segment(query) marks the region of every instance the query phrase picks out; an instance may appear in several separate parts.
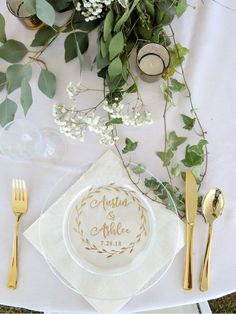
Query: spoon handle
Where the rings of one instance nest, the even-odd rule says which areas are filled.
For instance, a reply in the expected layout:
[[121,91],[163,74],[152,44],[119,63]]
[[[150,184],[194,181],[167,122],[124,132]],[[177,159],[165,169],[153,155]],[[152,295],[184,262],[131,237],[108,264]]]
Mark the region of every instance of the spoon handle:
[[209,224],[208,234],[208,238],[206,250],[203,264],[202,266],[200,284],[200,289],[203,293],[204,292],[208,290],[209,280],[209,275],[210,259],[211,247],[212,239],[212,235],[213,225],[211,224]]

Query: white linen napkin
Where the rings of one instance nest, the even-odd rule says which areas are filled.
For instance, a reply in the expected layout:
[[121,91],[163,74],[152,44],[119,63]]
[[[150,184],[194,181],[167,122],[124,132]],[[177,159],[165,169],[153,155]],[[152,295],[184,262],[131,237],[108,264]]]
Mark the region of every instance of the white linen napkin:
[[[104,313],[114,313],[121,309],[132,297],[140,291],[155,274],[171,261],[174,251],[178,252],[184,246],[184,226],[177,216],[160,204],[150,201],[155,214],[157,223],[156,228],[156,244],[149,258],[135,270],[128,273],[113,277],[108,277],[90,273],[76,263],[70,256],[67,251],[63,238],[62,225],[65,212],[68,202],[81,190],[86,186],[95,185],[102,185],[109,184],[114,181],[118,184],[130,184],[130,181],[120,159],[112,151],[107,151],[104,155],[93,164],[54,204],[30,227],[25,231],[24,235],[46,258],[56,271],[77,291],[99,312]],[[178,241],[175,240],[178,234]],[[96,294],[96,298],[91,297]]]

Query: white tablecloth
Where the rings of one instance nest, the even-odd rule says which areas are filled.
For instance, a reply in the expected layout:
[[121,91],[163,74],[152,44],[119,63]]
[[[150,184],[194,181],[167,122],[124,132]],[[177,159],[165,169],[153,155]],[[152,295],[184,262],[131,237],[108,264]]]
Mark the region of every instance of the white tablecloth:
[[[186,292],[182,290],[184,252],[180,253],[169,271],[162,281],[150,290],[132,300],[122,311],[127,313],[197,302],[221,296],[236,290],[236,257],[235,250],[236,228],[236,201],[235,197],[236,155],[235,135],[236,129],[236,91],[234,78],[236,71],[236,13],[225,9],[208,0],[203,6],[200,0],[191,3],[198,6],[196,10],[189,9],[186,15],[173,24],[178,41],[191,49],[185,67],[187,76],[198,112],[208,132],[209,148],[209,171],[202,192],[213,186],[221,187],[225,193],[226,205],[223,216],[215,223],[211,273],[211,289],[206,293],[201,293],[198,288],[200,266],[203,258],[207,234],[207,227],[200,216],[197,220],[194,247],[194,288],[192,292]],[[0,230],[0,250],[1,254],[0,271],[0,303],[46,311],[73,311],[77,313],[95,312],[84,299],[64,286],[51,272],[43,258],[25,239],[21,238],[20,271],[19,288],[15,291],[7,290],[6,285],[14,219],[10,209],[11,177],[24,176],[30,183],[30,202],[29,211],[23,222],[22,229],[23,231],[38,217],[51,186],[66,172],[67,166],[78,166],[83,163],[93,162],[106,148],[99,145],[95,136],[89,135],[84,144],[71,140],[67,140],[68,148],[63,160],[63,166],[31,164],[19,164],[8,161],[2,158],[0,164],[0,197],[1,207]],[[151,126],[138,129],[122,128],[119,133],[141,142],[138,148],[133,155],[132,160],[145,164],[149,170],[160,178],[164,178],[165,174],[154,152],[163,148],[163,127],[162,114],[164,106],[157,83],[151,84],[146,83],[141,86],[143,98],[153,112],[155,123]],[[65,65],[63,59],[63,39],[59,39],[43,56],[49,67],[58,77],[58,91],[54,100],[52,101],[42,95],[35,85],[34,92],[34,104],[29,113],[28,118],[34,121],[41,127],[55,127],[51,113],[52,102],[67,101],[65,87],[69,81],[79,81],[79,66],[75,61]],[[1,1],[0,10],[7,18],[7,38],[14,38],[30,43],[34,34],[29,32],[8,13],[5,7],[5,1]],[[171,111],[168,117],[169,130],[177,129],[181,135],[185,134],[177,125],[182,124],[179,113],[188,112],[187,99],[180,97],[177,101],[177,107]],[[85,85],[97,84],[96,76],[88,71],[83,76]],[[93,60],[94,43],[87,54],[86,60]],[[0,70],[5,70],[7,64],[0,59]],[[236,7],[235,0],[223,2]],[[18,91],[12,98],[19,99]],[[23,111],[19,110],[16,116],[21,116]],[[33,79],[36,85],[37,75]],[[36,73],[40,70],[35,65]],[[1,93],[0,100],[5,96]],[[197,140],[193,138],[193,143]]]

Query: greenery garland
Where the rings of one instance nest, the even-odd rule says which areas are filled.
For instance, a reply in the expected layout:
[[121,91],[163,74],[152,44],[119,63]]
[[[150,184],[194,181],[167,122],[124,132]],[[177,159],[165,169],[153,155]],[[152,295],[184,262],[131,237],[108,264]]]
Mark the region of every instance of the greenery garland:
[[[103,127],[110,132],[106,137],[116,148],[123,162],[124,166],[128,169],[123,156],[135,150],[139,144],[127,137],[122,152],[117,145],[118,138],[117,125],[125,122],[123,116],[114,117],[110,112],[109,108],[114,111],[114,106],[119,106],[124,100],[127,95],[136,94],[137,98],[138,113],[133,120],[133,124],[140,120],[140,110],[142,113],[144,122],[149,121],[148,113],[145,108],[138,90],[138,83],[132,72],[130,64],[130,56],[142,45],[148,43],[155,43],[165,46],[170,53],[171,61],[169,66],[162,75],[161,87],[165,104],[163,113],[165,142],[163,150],[157,153],[167,171],[167,179],[162,183],[176,202],[180,215],[184,218],[184,196],[181,188],[174,185],[172,177],[184,177],[186,167],[192,170],[200,187],[207,171],[208,157],[206,135],[193,104],[191,93],[184,72],[183,65],[188,49],[176,42],[175,35],[171,24],[174,18],[180,18],[189,6],[186,0],[31,0],[25,0],[28,11],[35,15],[46,25],[37,31],[30,47],[37,50],[32,51],[19,41],[6,38],[4,17],[0,14],[0,58],[11,64],[5,72],[0,72],[0,91],[5,88],[7,96],[0,106],[0,124],[3,126],[13,120],[17,109],[17,104],[8,97],[16,88],[21,90],[20,102],[26,115],[32,104],[33,100],[30,82],[32,75],[33,64],[40,64],[41,70],[38,80],[38,87],[48,98],[53,98],[56,92],[56,76],[49,70],[48,66],[40,57],[61,34],[67,34],[64,45],[65,53],[65,63],[77,58],[84,63],[83,54],[87,51],[89,44],[88,33],[96,28],[98,29],[97,50],[95,61],[98,71],[98,76],[104,79],[104,97],[102,101],[82,113],[78,108],[67,108],[61,105],[55,109],[56,122],[67,135],[80,136],[86,126],[94,130],[98,130],[90,124],[96,117],[90,115],[106,103],[106,119]],[[186,92],[190,106],[190,116],[182,115],[183,126],[185,130],[196,132],[199,136],[199,141],[193,145],[186,145],[185,155],[180,162],[176,162],[175,154],[179,146],[187,142],[187,138],[177,135],[175,131],[168,132],[166,115],[169,109],[174,103],[174,93]],[[168,196],[166,192],[154,178],[145,178],[145,184],[165,205],[169,206]],[[55,26],[55,12],[62,12],[71,11],[71,18],[64,26]],[[85,91],[92,93],[93,89],[70,86],[69,90],[73,96]],[[139,175],[145,170],[141,164],[132,170]],[[22,64],[24,57],[28,57],[26,62]],[[104,132],[99,129],[98,133]]]

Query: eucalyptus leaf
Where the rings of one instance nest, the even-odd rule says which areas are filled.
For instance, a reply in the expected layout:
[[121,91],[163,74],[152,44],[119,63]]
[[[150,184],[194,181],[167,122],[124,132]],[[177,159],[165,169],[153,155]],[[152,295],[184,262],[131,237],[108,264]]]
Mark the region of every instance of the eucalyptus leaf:
[[31,42],[31,47],[36,47],[43,46],[49,42],[57,33],[57,30],[53,28],[49,27],[44,28],[40,29],[39,29],[35,35],[35,37],[32,43]]
[[108,38],[112,31],[114,20],[114,14],[112,10],[110,10],[107,14],[105,20],[104,19],[103,34],[103,38],[105,42],[109,39]]
[[138,142],[134,142],[128,138],[126,138],[125,142],[125,146],[122,151],[123,155],[124,154],[134,151],[137,148],[138,144]]
[[0,58],[1,58],[8,62],[12,63],[16,63],[22,60],[27,53],[28,51],[24,44],[18,41],[14,40],[7,40],[0,48]]
[[66,39],[64,44],[65,50],[65,61],[68,62],[72,60],[78,56],[81,62],[83,61],[82,54],[86,52],[88,48],[89,43],[88,40],[88,34],[83,32],[74,32],[70,34],[69,34]]
[[0,41],[1,43],[5,43],[7,39],[6,37],[5,28],[5,20],[2,14],[0,12]]
[[139,1],[140,0],[134,0],[132,4],[131,8],[127,7],[124,13],[121,17],[117,22],[115,25],[114,30],[116,33],[120,32],[122,26],[129,18],[131,14],[137,5],[138,5]]
[[36,0],[36,14],[39,19],[46,24],[50,26],[54,26],[53,25],[55,21],[55,11],[53,7],[45,0]]
[[56,76],[51,72],[45,69],[42,69],[39,77],[38,84],[39,89],[47,96],[52,99],[55,95],[56,91]]
[[0,72],[0,90],[1,92],[4,88],[6,84],[6,74],[2,72]]
[[122,31],[119,32],[119,33],[114,36],[111,40],[111,41],[109,45],[109,56],[110,60],[112,60],[116,57],[123,51],[124,47],[124,37]]
[[122,63],[120,57],[116,57],[110,64],[108,68],[108,73],[110,78],[113,79],[118,76],[122,73]]
[[32,91],[29,83],[27,79],[24,78],[22,81],[21,86],[21,95],[20,99],[22,107],[24,111],[24,114],[27,115],[27,113],[33,102],[32,93]]
[[16,64],[8,67],[6,72],[7,84],[7,88],[8,94],[12,93],[12,92],[20,87],[22,87],[21,86],[23,79],[26,79],[28,81],[31,79],[32,75],[32,68],[30,64],[26,64],[24,65],[20,64]]
[[0,125],[3,127],[7,124],[13,121],[14,119],[17,108],[17,107],[16,103],[8,98],[6,98],[0,105]]

